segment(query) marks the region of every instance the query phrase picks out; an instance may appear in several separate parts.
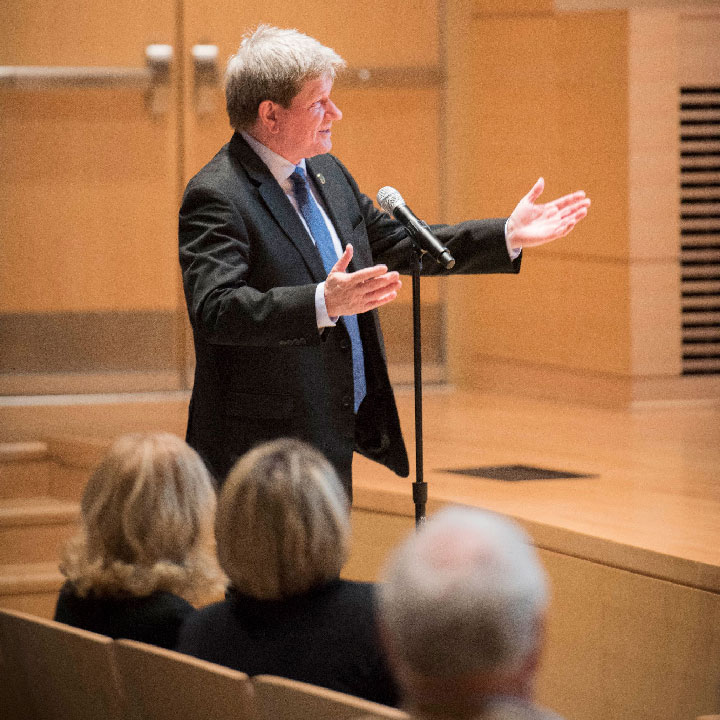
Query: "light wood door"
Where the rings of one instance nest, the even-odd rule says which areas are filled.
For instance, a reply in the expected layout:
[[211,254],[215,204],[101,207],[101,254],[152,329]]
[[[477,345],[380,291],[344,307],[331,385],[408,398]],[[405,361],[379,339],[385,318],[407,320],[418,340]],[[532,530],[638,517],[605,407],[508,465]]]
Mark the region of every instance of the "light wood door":
[[[0,394],[147,390],[175,388],[182,386],[182,349],[178,336],[180,310],[176,242],[179,147],[176,61],[157,73],[149,72],[145,49],[156,44],[159,54],[175,46],[176,4],[171,0],[143,4],[128,0],[97,4],[70,0],[7,0],[0,31],[0,168]],[[22,75],[29,66],[36,75],[34,80]]]

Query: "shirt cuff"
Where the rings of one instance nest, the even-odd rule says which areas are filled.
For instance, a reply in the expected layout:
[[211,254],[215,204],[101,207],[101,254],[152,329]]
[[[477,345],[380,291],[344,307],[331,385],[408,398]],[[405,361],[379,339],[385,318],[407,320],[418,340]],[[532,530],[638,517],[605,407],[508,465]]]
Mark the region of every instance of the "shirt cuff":
[[511,247],[508,237],[507,230],[507,225],[509,217],[505,224],[504,230],[506,245],[511,262],[518,258],[522,251],[522,248],[517,249]]
[[315,297],[315,304],[317,325],[319,329],[327,327],[333,327],[337,324],[338,317],[332,318],[328,315],[325,302],[325,282],[321,282],[316,288]]

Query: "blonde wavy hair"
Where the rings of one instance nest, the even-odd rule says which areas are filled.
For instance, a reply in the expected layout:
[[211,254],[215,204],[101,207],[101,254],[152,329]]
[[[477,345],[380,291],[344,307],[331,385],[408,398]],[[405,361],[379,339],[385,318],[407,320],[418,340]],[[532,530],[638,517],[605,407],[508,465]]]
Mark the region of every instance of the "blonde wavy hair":
[[347,557],[350,535],[349,506],[347,497],[332,466],[320,452],[296,439],[280,439],[256,447],[239,460],[231,471],[220,493],[215,528],[218,558],[233,587],[241,593],[260,599],[279,599],[301,594],[338,576]]
[[221,594],[226,582],[214,556],[212,533],[216,496],[211,478],[200,456],[183,441],[170,433],[124,435],[116,440],[89,479],[81,501],[81,532],[64,547],[60,569],[80,597],[91,593],[107,596],[145,596],[160,590],[172,592],[192,601]]

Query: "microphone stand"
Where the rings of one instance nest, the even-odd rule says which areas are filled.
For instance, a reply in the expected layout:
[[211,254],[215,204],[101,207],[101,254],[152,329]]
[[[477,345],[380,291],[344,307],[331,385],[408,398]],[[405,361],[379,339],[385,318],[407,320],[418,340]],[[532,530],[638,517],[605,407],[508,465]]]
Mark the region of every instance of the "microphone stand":
[[421,341],[420,288],[420,275],[422,267],[422,251],[417,244],[413,241],[414,259],[412,277],[413,303],[413,327],[414,349],[413,355],[414,367],[415,430],[416,472],[416,479],[412,487],[413,500],[415,504],[415,524],[418,529],[425,521],[425,511],[428,493],[427,485],[424,481],[423,452],[422,407],[422,364]]

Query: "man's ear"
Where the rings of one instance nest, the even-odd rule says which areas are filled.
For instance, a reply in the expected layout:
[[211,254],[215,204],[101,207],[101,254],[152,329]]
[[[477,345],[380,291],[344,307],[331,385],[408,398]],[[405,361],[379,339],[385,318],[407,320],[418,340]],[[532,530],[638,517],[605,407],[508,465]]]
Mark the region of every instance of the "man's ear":
[[278,104],[270,100],[263,100],[258,107],[258,120],[267,132],[275,134],[279,131],[279,121]]

